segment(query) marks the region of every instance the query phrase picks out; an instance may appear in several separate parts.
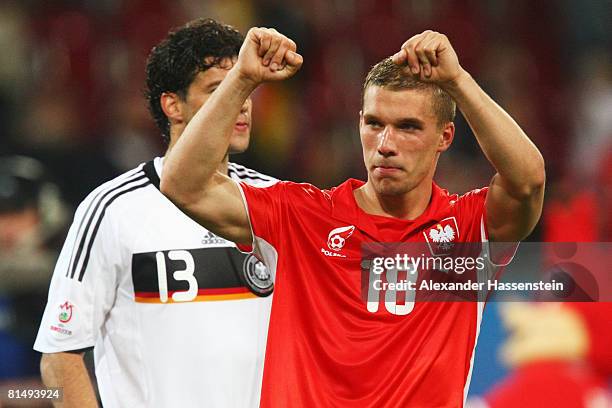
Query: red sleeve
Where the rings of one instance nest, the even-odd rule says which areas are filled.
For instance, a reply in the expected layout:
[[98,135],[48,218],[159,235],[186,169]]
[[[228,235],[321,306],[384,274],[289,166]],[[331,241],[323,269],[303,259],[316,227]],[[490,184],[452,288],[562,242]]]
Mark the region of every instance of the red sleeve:
[[[486,215],[486,199],[489,188],[486,187],[473,190],[459,197],[456,204],[459,217],[461,220],[461,228],[460,233],[464,234],[463,242],[484,242],[489,240],[488,233]],[[518,247],[518,243],[486,243],[487,251],[493,264],[497,266],[504,266],[509,264],[512,260]]]
[[[244,201],[255,240],[263,240],[274,247],[278,247],[279,238],[283,224],[281,221],[284,192],[286,187],[284,182],[280,182],[268,187],[257,187],[241,182],[239,185],[241,189]],[[252,248],[242,245],[238,245],[239,249],[246,252],[252,252]]]
[[[481,232],[485,234],[484,240],[489,238],[486,234],[485,206],[486,195],[488,191],[488,187],[477,189],[470,191],[457,199],[455,204],[458,217],[460,231],[460,235],[463,235],[462,242],[481,242],[483,239]],[[484,226],[484,231],[481,228],[481,221],[485,222]]]

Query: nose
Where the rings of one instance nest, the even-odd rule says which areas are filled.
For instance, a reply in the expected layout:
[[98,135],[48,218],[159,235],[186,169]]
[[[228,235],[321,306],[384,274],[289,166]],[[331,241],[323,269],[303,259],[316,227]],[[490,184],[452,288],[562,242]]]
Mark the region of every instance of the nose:
[[384,157],[388,157],[393,156],[397,154],[397,149],[393,139],[394,139],[392,130],[387,125],[379,134],[379,142],[377,148],[378,153]]

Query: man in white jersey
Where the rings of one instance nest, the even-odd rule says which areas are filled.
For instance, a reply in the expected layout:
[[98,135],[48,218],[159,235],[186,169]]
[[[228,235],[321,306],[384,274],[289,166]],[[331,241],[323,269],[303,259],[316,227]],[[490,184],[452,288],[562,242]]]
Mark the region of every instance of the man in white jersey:
[[[253,257],[237,252],[234,244],[210,233],[174,206],[159,190],[159,181],[163,168],[163,158],[158,157],[102,185],[91,193],[79,206],[53,275],[48,300],[34,348],[43,353],[41,368],[43,380],[48,387],[63,387],[63,406],[86,407],[98,405],[83,360],[84,351],[93,347],[97,380],[101,399],[104,407],[245,407],[258,405],[269,314],[272,280],[266,268]],[[208,19],[194,21],[172,32],[152,50],[147,63],[147,96],[150,110],[170,150],[194,115],[224,78],[236,59],[244,37],[232,27]],[[249,144],[252,101],[246,100],[236,120],[228,153],[245,151]],[[218,169],[236,180],[263,186],[272,184],[277,180],[229,162],[227,156]]]

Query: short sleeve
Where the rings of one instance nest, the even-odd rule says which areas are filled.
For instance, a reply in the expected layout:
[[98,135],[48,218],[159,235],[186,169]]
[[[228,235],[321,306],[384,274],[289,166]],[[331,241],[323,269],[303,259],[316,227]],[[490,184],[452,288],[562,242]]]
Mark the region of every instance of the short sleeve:
[[255,253],[266,265],[271,270],[273,277],[275,276],[278,253],[283,226],[282,218],[285,211],[284,207],[286,191],[286,182],[279,182],[271,186],[265,187],[257,187],[241,182],[239,184],[253,234],[253,242],[252,247],[241,245],[237,247],[242,251]]
[[488,188],[477,189],[470,191],[457,199],[455,204],[460,224],[460,232],[464,235],[463,242],[483,242],[488,240],[486,229],[486,223],[485,204]]
[[247,210],[250,224],[253,232],[254,238],[262,239],[274,246],[278,244],[280,233],[282,213],[282,196],[285,191],[285,182],[279,182],[271,186],[265,187],[257,187],[241,182],[239,185],[241,189],[245,206]]
[[120,262],[119,240],[110,216],[96,210],[95,199],[88,198],[78,208],[53,273],[46,306],[34,346],[35,350],[46,353],[61,352],[94,347],[106,317],[114,301],[116,290],[116,275]]
[[459,197],[456,204],[459,217],[462,221],[462,228],[465,234],[464,242],[483,242],[483,250],[490,262],[494,273],[499,273],[498,267],[502,267],[508,265],[512,260],[518,248],[518,243],[493,243],[489,242],[488,231],[486,217],[486,199],[489,188],[486,187],[473,190]]

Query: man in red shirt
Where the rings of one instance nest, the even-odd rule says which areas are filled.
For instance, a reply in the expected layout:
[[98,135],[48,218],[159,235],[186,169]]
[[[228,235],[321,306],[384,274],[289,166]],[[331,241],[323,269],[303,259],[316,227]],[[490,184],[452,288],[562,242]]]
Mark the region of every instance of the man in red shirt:
[[[225,156],[232,127],[244,101],[261,82],[289,79],[303,64],[294,42],[272,29],[251,28],[234,67],[189,124],[180,140],[168,156],[160,188],[173,202],[208,229],[247,248],[251,246],[275,274],[275,290],[267,347],[261,405],[284,407],[340,406],[345,407],[463,407],[469,384],[473,355],[483,306],[483,302],[420,302],[407,296],[402,301],[390,290],[362,294],[362,243],[395,242],[437,243],[479,242],[487,252],[489,240],[511,243],[527,237],[541,214],[545,177],[543,157],[513,119],[490,99],[462,67],[447,37],[429,30],[408,40],[394,56],[378,63],[367,76],[359,124],[368,182],[351,179],[331,190],[321,190],[311,185],[283,182],[268,188],[255,188],[235,183],[215,170],[215,164]],[[486,156],[497,171],[489,187],[472,191],[462,196],[452,195],[432,182],[438,159],[453,141],[455,102],[466,118]],[[204,155],[211,158],[204,163],[199,159]]]

